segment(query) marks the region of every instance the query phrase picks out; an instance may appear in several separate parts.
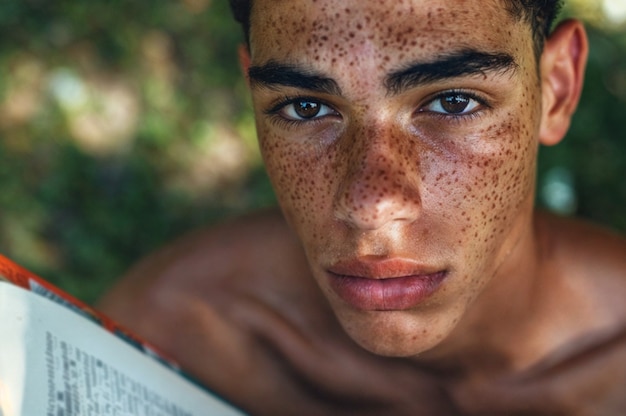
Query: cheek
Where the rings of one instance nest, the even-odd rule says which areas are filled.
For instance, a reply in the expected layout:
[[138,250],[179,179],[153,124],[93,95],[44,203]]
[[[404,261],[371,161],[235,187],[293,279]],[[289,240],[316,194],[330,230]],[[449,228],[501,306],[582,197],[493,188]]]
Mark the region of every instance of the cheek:
[[535,161],[537,148],[532,129],[525,126],[521,119],[509,116],[504,122],[487,126],[470,139],[473,143],[464,143],[464,149],[456,148],[447,165],[447,169],[435,169],[428,181],[428,191],[437,195],[435,205],[432,209],[446,216],[446,220],[455,223],[459,231],[457,243],[464,247],[474,248],[475,256],[486,257],[496,250],[513,227],[514,222],[522,215],[527,214],[532,209],[535,175]]
[[318,148],[306,146],[296,143],[276,133],[259,131],[259,142],[265,165],[280,205],[289,223],[297,230],[303,228],[314,228],[314,217],[327,212],[332,201],[330,197],[335,180],[330,164],[330,154],[322,151]]

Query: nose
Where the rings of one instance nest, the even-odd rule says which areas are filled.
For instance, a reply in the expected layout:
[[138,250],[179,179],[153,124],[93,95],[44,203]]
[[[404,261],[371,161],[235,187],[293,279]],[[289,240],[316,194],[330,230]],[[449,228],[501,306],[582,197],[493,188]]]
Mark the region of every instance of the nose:
[[421,210],[419,158],[416,151],[410,151],[407,145],[402,146],[402,140],[380,129],[376,129],[354,138],[350,156],[346,158],[345,176],[341,178],[334,202],[335,217],[353,228],[365,230],[375,230],[391,222],[403,221],[408,223],[416,220]]

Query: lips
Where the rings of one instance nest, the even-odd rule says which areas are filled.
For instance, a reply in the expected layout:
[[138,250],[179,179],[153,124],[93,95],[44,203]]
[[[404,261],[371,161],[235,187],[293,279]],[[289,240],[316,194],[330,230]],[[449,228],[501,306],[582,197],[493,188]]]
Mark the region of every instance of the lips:
[[441,285],[447,274],[446,270],[433,267],[426,267],[412,260],[392,258],[380,259],[359,258],[354,260],[340,262],[327,269],[327,273],[331,289],[344,301],[353,307],[360,310],[376,310],[380,311],[403,310],[414,308],[431,296]]

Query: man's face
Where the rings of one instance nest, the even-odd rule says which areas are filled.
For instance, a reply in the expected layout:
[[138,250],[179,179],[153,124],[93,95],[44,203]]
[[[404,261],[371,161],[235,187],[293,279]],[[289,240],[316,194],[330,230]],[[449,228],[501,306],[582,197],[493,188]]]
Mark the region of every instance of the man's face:
[[499,1],[408,0],[401,1],[255,0],[251,20],[251,83],[259,140],[266,166],[285,216],[302,242],[314,276],[343,327],[354,340],[371,351],[387,355],[411,355],[430,349],[447,337],[514,252],[530,224],[541,97],[529,26],[513,19]]

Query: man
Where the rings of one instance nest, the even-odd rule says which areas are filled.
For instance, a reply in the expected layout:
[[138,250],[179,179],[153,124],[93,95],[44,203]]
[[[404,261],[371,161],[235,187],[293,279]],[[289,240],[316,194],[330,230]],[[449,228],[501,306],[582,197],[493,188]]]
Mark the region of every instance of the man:
[[253,415],[477,415],[500,414],[618,415],[626,413],[626,241],[592,225],[533,211],[537,146],[558,144],[566,132],[581,92],[587,49],[586,33],[578,21],[564,21],[545,39],[558,5],[548,1],[462,0],[257,0],[232,3],[249,39],[240,57],[252,94],[262,154],[282,210],[264,212],[191,234],[138,264],[101,303],[104,310],[174,356],[199,379]]

